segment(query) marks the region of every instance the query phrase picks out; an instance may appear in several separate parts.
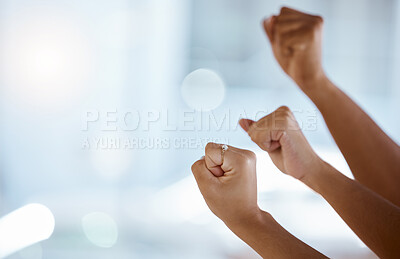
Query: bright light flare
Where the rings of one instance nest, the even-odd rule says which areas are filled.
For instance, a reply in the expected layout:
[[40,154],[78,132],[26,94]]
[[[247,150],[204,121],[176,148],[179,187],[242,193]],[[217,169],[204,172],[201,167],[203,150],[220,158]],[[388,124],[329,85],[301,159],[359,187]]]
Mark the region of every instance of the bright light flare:
[[5,257],[15,252],[38,242],[48,239],[52,234],[54,229],[55,223],[54,217],[51,211],[46,206],[39,204],[29,204],[12,212],[0,219],[0,258]]
[[14,99],[36,106],[52,107],[67,104],[82,95],[82,91],[91,70],[90,53],[86,38],[78,25],[71,21],[75,20],[63,13],[59,14],[56,10],[39,11],[35,10],[25,10],[24,12],[11,14],[6,20],[8,25],[4,31],[2,51],[3,60],[1,60],[6,93]]

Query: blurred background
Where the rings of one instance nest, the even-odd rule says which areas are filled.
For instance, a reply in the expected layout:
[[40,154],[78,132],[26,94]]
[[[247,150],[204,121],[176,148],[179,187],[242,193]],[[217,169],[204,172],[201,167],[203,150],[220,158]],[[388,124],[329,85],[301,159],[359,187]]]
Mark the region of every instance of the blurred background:
[[[280,173],[273,165],[268,156],[257,148],[236,124],[240,117],[259,118],[282,105],[287,105],[294,111],[307,138],[321,156],[347,175],[351,175],[316,108],[284,74],[274,59],[261,26],[262,18],[278,12],[283,4],[325,17],[324,42],[324,66],[330,77],[368,112],[390,136],[400,142],[400,117],[396,115],[400,108],[400,1],[394,0],[322,0],[287,1],[269,0],[112,0],[36,0],[1,0],[0,7],[0,217],[30,203],[43,204],[55,217],[54,231],[50,238],[9,255],[10,259],[88,258],[259,258],[253,251],[230,232],[208,209],[191,174],[190,165],[204,153],[204,146],[210,140],[252,150],[258,154],[258,185],[260,206],[293,234],[318,250],[333,258],[374,258],[373,254],[358,239],[322,198],[294,180]],[[6,241],[10,237],[20,240],[17,234],[11,230],[0,234],[0,250],[5,256],[11,247]],[[41,224],[52,227],[51,217],[40,217]],[[31,211],[21,217],[32,217]]]

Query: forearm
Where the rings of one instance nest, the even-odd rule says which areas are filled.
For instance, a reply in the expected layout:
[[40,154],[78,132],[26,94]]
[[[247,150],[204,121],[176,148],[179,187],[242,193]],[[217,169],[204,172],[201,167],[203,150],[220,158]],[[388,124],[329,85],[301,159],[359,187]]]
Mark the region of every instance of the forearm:
[[260,255],[264,258],[326,258],[326,257],[292,235],[276,222],[270,214],[261,211],[257,216],[239,224],[227,224],[228,227],[240,238],[255,250]]
[[321,169],[308,175],[303,181],[308,186],[323,196],[353,231],[357,234],[359,238],[381,258],[400,258],[400,236],[397,234],[400,233],[400,208],[385,200],[357,182],[348,178],[329,165],[324,163]]
[[400,189],[398,188],[400,176],[400,148],[394,141],[390,139],[364,111],[344,93],[331,82],[325,75],[315,80],[302,87],[311,100],[314,102],[322,114],[331,133],[344,156],[356,179],[369,188],[398,205],[400,205]]

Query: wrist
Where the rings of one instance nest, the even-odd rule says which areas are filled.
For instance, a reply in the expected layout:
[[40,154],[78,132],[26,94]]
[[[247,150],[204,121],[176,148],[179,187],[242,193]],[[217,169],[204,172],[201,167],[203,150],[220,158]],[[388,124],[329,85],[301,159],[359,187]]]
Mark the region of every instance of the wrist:
[[321,88],[322,88],[328,84],[329,80],[323,69],[321,68],[316,72],[312,74],[313,75],[296,82],[303,92],[307,95],[313,94],[315,92],[319,92]]
[[310,172],[304,177],[301,180],[303,183],[318,193],[319,193],[319,186],[322,180],[323,181],[328,178],[326,176],[332,172],[333,167],[329,164],[322,160],[320,160],[320,163],[310,170]]
[[250,226],[258,226],[263,225],[265,220],[271,215],[257,207],[257,209],[253,211],[249,211],[249,212],[239,217],[235,217],[235,219],[233,220],[226,221],[224,222],[228,227],[230,229],[234,232],[240,231],[249,227]]

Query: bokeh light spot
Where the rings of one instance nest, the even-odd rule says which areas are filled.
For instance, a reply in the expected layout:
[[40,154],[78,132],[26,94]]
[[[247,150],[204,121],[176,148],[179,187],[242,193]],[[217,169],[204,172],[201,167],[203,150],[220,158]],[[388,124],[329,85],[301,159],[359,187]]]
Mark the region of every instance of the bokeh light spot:
[[97,246],[107,248],[114,246],[117,241],[118,237],[118,228],[116,223],[112,217],[105,213],[99,212],[94,212],[84,216],[82,219],[82,225],[85,235],[90,242]]
[[39,204],[29,204],[14,211],[0,219],[0,242],[1,246],[0,253],[0,258],[4,257],[38,242],[48,239],[54,231],[55,221],[53,214],[46,206]]
[[209,111],[214,109],[218,107],[222,102],[225,96],[225,86],[224,82],[220,76],[215,72],[211,70],[207,69],[199,69],[194,71],[187,75],[183,82],[182,87],[182,96],[187,105],[196,110],[201,111]]

